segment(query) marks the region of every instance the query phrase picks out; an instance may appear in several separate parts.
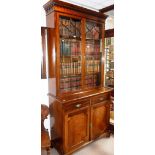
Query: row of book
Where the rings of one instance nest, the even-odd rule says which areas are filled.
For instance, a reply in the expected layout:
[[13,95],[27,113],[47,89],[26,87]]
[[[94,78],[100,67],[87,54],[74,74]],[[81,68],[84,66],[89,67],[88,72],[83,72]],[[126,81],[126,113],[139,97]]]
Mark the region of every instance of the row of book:
[[107,46],[111,45],[111,38],[109,37],[110,38],[106,38],[105,41],[105,46]]
[[114,62],[109,62],[109,67],[110,69],[114,69]]
[[114,54],[113,53],[109,53],[107,56],[107,60],[110,61],[114,61]]
[[95,55],[90,54],[86,54],[86,59],[89,59],[89,57],[92,57],[92,60],[100,60],[101,58],[100,52],[99,54],[93,54]]
[[111,46],[112,45],[113,47],[114,43],[114,37],[108,37],[110,38],[106,38],[105,41],[105,46]]
[[71,61],[67,61],[69,62],[61,62],[61,67],[60,74],[61,76],[65,76],[74,75],[81,74],[81,61],[77,61],[73,62]]
[[68,19],[64,18],[60,18],[60,36],[65,37],[80,37],[81,35],[81,24],[80,20],[76,20],[69,18]]
[[60,53],[61,57],[64,56],[68,56],[75,55],[76,56],[81,54],[81,42],[79,41],[66,40],[62,40],[60,44]]
[[[66,56],[75,55],[76,56],[81,54],[81,43],[80,41],[66,40],[62,40],[60,46],[60,52],[62,58],[62,56]],[[86,46],[86,54],[89,55],[99,55],[100,53],[100,45],[98,44],[87,43]]]
[[106,75],[107,77],[114,78],[114,71],[112,70],[108,71],[107,70]]
[[106,79],[106,85],[109,86],[114,86],[114,79],[108,78],[110,79]]
[[110,62],[106,64],[106,68],[110,70],[114,70],[114,62]]
[[[60,80],[60,91],[62,92],[74,90],[77,90],[81,88],[81,77],[76,76],[78,77],[74,77],[62,78]],[[85,85],[88,87],[93,87],[98,86],[99,83],[98,76],[97,74],[93,74],[91,75],[87,75],[85,78]]]
[[109,48],[109,52],[113,52],[114,50],[114,46],[113,45],[109,45],[108,48]]
[[92,75],[94,74],[90,75],[87,75],[85,78],[85,85],[88,87],[92,87],[97,86],[97,75],[96,74]]
[[81,86],[81,77],[70,77],[68,78],[64,78],[60,79],[60,88],[61,92],[66,91],[72,90],[76,90],[80,88]]
[[114,69],[114,61],[108,61],[106,64],[106,68],[110,70],[113,69]]
[[86,48],[86,53],[92,55],[96,54],[100,52],[100,44],[88,43],[87,41]]
[[100,72],[100,60],[95,60],[87,59],[86,64],[86,72],[89,73],[96,72]]

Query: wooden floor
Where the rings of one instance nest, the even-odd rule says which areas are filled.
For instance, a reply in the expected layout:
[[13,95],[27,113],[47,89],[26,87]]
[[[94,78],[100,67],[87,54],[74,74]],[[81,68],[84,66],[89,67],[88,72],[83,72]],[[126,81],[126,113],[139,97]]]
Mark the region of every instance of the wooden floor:
[[[103,138],[96,141],[77,151],[74,153],[72,154],[75,155],[114,155],[114,138],[112,134],[109,138]],[[55,149],[51,149],[51,155],[59,155],[57,151]],[[42,150],[41,155],[46,155],[46,153],[47,152],[43,151]]]

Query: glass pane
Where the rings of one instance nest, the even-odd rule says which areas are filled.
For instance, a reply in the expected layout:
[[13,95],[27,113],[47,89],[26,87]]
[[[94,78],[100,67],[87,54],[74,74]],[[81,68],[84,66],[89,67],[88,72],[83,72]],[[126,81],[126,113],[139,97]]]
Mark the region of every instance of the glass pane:
[[95,87],[100,85],[101,83],[101,55],[102,57],[101,48],[101,41],[102,43],[101,36],[101,28],[102,28],[100,24],[95,23],[87,21],[86,24],[86,50],[85,48],[86,56],[86,66],[85,72],[86,70],[85,82],[85,86],[88,87]]
[[60,32],[60,37],[67,38],[73,38],[80,39],[81,37],[81,21],[78,19],[74,19],[69,17],[65,17],[61,16],[60,19],[60,24],[59,22],[60,26],[60,30],[59,28]]
[[81,87],[81,22],[80,20],[61,16],[60,19],[60,68],[60,92],[64,92],[71,91],[79,90]]

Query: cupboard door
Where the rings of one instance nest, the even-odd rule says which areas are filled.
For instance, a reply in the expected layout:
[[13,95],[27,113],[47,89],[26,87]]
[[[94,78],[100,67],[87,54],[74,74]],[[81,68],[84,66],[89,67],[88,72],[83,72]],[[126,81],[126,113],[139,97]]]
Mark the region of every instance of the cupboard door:
[[65,152],[67,152],[74,149],[79,146],[83,144],[87,141],[89,140],[89,107],[83,107],[85,108],[78,109],[66,114],[65,117],[65,133],[64,137],[65,143]]
[[110,111],[110,106],[109,101],[103,101],[105,102],[101,102],[94,105],[92,105],[91,110],[91,130],[90,128],[91,132],[91,140],[92,140],[98,137],[102,134],[106,132],[108,128],[109,123]]
[[60,47],[59,45],[60,52],[59,57],[60,55],[60,59],[58,60],[60,65],[60,72],[57,74],[60,74],[60,92],[62,93],[67,92],[80,90],[81,89],[82,71],[82,67],[81,48],[82,43],[81,38],[81,19],[77,18],[72,18],[68,16],[61,16],[60,14],[59,19],[59,37]]
[[86,20],[86,22],[85,27],[86,25],[85,32],[86,39],[85,42],[86,46],[85,47],[85,62],[86,60],[85,67],[85,87],[87,88],[91,88],[96,87],[101,85],[101,77],[103,70],[101,67],[102,61],[102,51],[103,53],[102,46],[102,24]]

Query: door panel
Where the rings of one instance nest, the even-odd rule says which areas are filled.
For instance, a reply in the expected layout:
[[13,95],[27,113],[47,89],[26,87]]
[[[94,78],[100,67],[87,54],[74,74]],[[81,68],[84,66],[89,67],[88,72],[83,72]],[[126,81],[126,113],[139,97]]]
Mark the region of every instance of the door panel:
[[85,142],[89,140],[89,107],[85,107],[78,110],[73,111],[67,114],[65,122],[65,150],[68,151],[69,151],[81,145]]
[[110,106],[108,102],[109,101],[105,101],[100,103],[99,103],[92,106],[91,111],[91,139],[94,139],[98,137],[105,132],[106,132],[107,128],[108,130],[109,120]]

